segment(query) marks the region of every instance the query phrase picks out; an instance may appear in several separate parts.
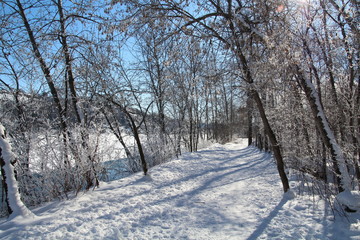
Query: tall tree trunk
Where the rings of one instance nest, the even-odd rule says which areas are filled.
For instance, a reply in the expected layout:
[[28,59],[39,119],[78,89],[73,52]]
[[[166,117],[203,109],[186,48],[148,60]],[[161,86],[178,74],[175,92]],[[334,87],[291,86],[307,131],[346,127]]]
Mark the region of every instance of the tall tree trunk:
[[193,117],[192,106],[192,102],[191,100],[190,107],[188,110],[189,114],[189,151],[192,152],[194,151],[193,146],[193,140],[194,142],[193,136],[194,138],[193,133]]
[[142,168],[144,175],[147,175],[148,169],[147,163],[145,157],[145,156],[140,138],[139,132],[134,120],[130,113],[124,108],[120,109],[125,113],[129,121],[130,126],[132,130],[139,153],[141,162]]
[[253,137],[253,108],[252,99],[250,94],[248,94],[248,96],[246,104],[247,108],[248,126],[247,134],[248,142],[249,147],[252,143]]
[[313,84],[307,79],[305,77],[301,71],[299,65],[294,65],[296,76],[298,80],[302,86],[305,92],[306,97],[308,101],[316,124],[318,128],[321,133],[322,138],[325,144],[330,150],[333,162],[335,172],[338,176],[338,186],[340,192],[345,191],[351,191],[351,179],[349,174],[347,168],[344,156],[342,151],[335,138],[333,131],[331,130],[321,104],[320,105],[319,97],[315,88]]
[[271,147],[275,157],[277,165],[277,169],[282,183],[284,192],[287,192],[290,188],[288,179],[285,172],[285,167],[282,156],[279,142],[277,140],[276,136],[271,127],[268,120],[260,97],[257,91],[253,90],[250,93],[256,104],[266,133],[268,137],[271,144]]
[[38,43],[37,43],[30,25],[25,14],[23,7],[20,1],[21,0],[16,0],[19,11],[19,13],[21,16],[29,38],[33,51],[34,54],[39,63],[43,73],[46,80],[51,93],[59,115],[60,119],[60,125],[63,131],[66,132],[67,128],[66,122],[65,121],[65,117],[63,109],[61,105],[60,99],[59,97],[50,73],[50,69],[47,65],[40,52],[38,47]]
[[262,122],[264,126],[264,129],[269,139],[274,156],[276,160],[277,165],[277,169],[281,180],[284,192],[287,192],[290,188],[288,179],[285,170],[285,166],[282,155],[281,150],[280,144],[277,139],[275,134],[272,129],[267,117],[262,101],[258,92],[256,89],[252,88],[252,84],[254,83],[248,63],[242,51],[241,44],[237,42],[236,48],[233,49],[237,56],[246,81],[246,82],[250,84],[250,88],[249,93],[251,97],[255,102],[261,118]]
[[62,46],[64,56],[65,60],[66,72],[69,90],[70,90],[71,97],[71,101],[73,105],[74,112],[78,123],[82,124],[82,121],[79,109],[77,105],[77,100],[78,102],[75,86],[75,78],[72,69],[72,60],[71,58],[69,46],[67,40],[66,26],[65,17],[63,11],[63,7],[62,0],[58,0],[57,2],[57,6],[59,15],[60,31],[60,42]]
[[[18,8],[18,13],[20,14],[31,44],[32,50],[36,58],[40,65],[42,71],[47,82],[49,88],[59,116],[60,122],[60,127],[62,134],[63,138],[63,142],[65,150],[68,148],[68,130],[66,122],[66,113],[63,108],[61,104],[59,96],[51,75],[50,70],[41,54],[39,49],[39,45],[36,40],[33,32],[27,18],[21,2],[19,0],[15,0]],[[64,162],[65,168],[70,168],[71,166],[70,162],[68,158],[67,151],[64,156]],[[69,177],[65,176],[65,189],[68,189],[68,178]]]
[[5,201],[5,203],[7,207],[8,214],[11,215],[13,212],[12,208],[10,206],[8,198],[8,193],[7,176],[6,172],[4,168],[5,166],[5,162],[3,158],[1,157],[2,155],[2,149],[0,146],[0,164],[2,180],[2,197]]
[[[87,183],[86,190],[90,189],[94,185],[97,187],[99,184],[94,166],[95,159],[91,156],[89,152],[88,139],[89,138],[88,133],[84,130],[85,122],[81,115],[81,111],[78,105],[78,99],[76,90],[75,85],[75,79],[73,71],[72,63],[72,59],[69,46],[67,39],[66,24],[66,20],[64,14],[63,5],[62,0],[57,0],[57,5],[59,17],[60,29],[60,43],[61,43],[65,61],[67,81],[70,92],[71,101],[77,121],[82,127],[80,130],[81,140],[81,147],[85,150],[87,162],[91,167],[84,173]],[[74,155],[79,157],[79,153],[74,152]],[[77,159],[78,162],[81,162],[81,159]],[[73,150],[76,151],[76,149]]]

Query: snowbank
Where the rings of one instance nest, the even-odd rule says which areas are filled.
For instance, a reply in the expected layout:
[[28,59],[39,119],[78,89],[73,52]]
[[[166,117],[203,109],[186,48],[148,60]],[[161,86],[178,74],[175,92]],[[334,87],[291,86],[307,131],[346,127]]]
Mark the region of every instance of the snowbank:
[[348,207],[353,210],[360,210],[360,192],[358,191],[346,191],[339,193],[336,198],[339,203],[343,205]]

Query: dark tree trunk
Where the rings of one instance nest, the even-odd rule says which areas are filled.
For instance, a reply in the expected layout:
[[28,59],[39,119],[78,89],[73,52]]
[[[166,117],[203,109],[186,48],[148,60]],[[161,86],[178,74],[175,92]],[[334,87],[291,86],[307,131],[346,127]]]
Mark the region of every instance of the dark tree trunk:
[[67,127],[66,125],[64,113],[57,90],[56,89],[50,73],[50,70],[42,56],[39,50],[38,45],[34,36],[33,32],[27,19],[24,10],[20,1],[21,0],[17,0],[17,5],[19,9],[19,13],[21,16],[29,37],[32,48],[35,56],[39,62],[39,63],[44,75],[51,93],[59,115],[60,119],[60,125],[63,131],[66,132]]
[[250,92],[250,93],[256,104],[260,114],[264,127],[266,133],[268,137],[271,144],[272,150],[277,164],[277,168],[283,187],[284,192],[287,192],[290,188],[289,184],[288,179],[285,172],[285,167],[282,156],[281,152],[280,145],[277,140],[276,136],[271,127],[266,116],[265,110],[262,103],[261,99],[257,91],[254,90]]
[[253,125],[252,120],[253,122],[253,113],[252,115],[253,110],[253,106],[252,101],[250,94],[248,94],[247,103],[247,107],[248,125],[247,135],[248,141],[248,142],[249,147],[252,143],[253,129]]
[[[25,14],[25,12],[21,3],[20,0],[15,0],[18,8],[18,12],[21,17],[29,38],[33,52],[40,65],[42,71],[47,82],[49,88],[56,108],[59,116],[60,122],[60,127],[62,134],[63,138],[63,142],[65,150],[64,162],[65,168],[70,168],[71,166],[66,150],[68,147],[68,130],[66,120],[66,110],[62,107],[58,93],[50,73],[50,69],[43,58],[41,54],[38,46],[39,46],[36,40],[32,29]],[[69,189],[68,177],[65,175],[65,190]]]
[[[288,179],[285,172],[285,167],[283,159],[281,152],[280,144],[277,140],[276,136],[271,127],[269,122],[264,108],[263,103],[257,90],[255,89],[250,89],[249,94],[254,101],[256,105],[260,115],[262,122],[264,126],[264,129],[269,139],[274,156],[277,164],[277,168],[282,184],[284,192],[287,192],[290,188],[289,184]],[[250,85],[254,83],[249,66],[247,60],[242,51],[241,44],[238,42],[236,42],[236,48],[234,48],[234,51],[238,57],[239,62],[243,72],[246,82],[250,84]]]
[[[6,180],[6,176],[5,172],[3,168],[5,164],[5,163],[2,157],[1,157],[0,158],[1,175],[2,177],[2,189],[3,187],[2,193],[3,191],[2,198],[3,198],[2,201],[3,203],[4,199],[7,207],[7,210],[9,215],[13,212],[9,204],[8,197],[8,188]],[[0,157],[1,155],[2,153],[2,149],[0,147]]]
[[133,118],[129,112],[124,108],[120,109],[125,113],[129,121],[130,126],[131,128],[136,142],[140,157],[142,168],[144,175],[147,175],[148,169],[148,168],[141,142],[138,130],[138,127],[137,127]]
[[[294,68],[297,78],[299,82],[303,88],[307,99],[311,109],[315,123],[317,127],[321,134],[320,134],[325,145],[330,149],[334,170],[336,174],[336,178],[339,192],[346,190],[350,190],[350,180],[346,168],[345,159],[338,159],[344,156],[338,156],[337,146],[338,147],[337,143],[333,142],[336,139],[332,139],[328,132],[332,130],[327,126],[326,127],[327,121],[325,115],[324,117],[324,112],[320,110],[321,106],[320,103],[317,103],[317,100],[313,92],[316,89],[312,89],[301,71],[299,66],[295,65]],[[340,168],[339,164],[341,164],[342,170]]]

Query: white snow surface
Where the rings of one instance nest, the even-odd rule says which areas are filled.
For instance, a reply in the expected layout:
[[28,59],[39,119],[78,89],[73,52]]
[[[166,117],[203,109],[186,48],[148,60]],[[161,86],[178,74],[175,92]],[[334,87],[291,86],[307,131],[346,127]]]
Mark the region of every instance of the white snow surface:
[[[169,239],[202,239],[206,240],[245,239],[360,239],[360,214],[352,213],[345,217],[338,215],[334,219],[329,205],[315,196],[313,197],[282,193],[282,188],[275,164],[270,154],[264,153],[252,147],[246,147],[246,141],[241,139],[224,145],[216,144],[199,152],[185,154],[178,159],[152,168],[149,176],[144,177],[141,173],[108,183],[101,183],[100,188],[83,193],[69,200],[50,203],[32,210],[37,216],[33,218],[14,219],[10,220],[4,219],[0,220],[0,239]],[[299,182],[290,178],[290,184],[295,191]]]

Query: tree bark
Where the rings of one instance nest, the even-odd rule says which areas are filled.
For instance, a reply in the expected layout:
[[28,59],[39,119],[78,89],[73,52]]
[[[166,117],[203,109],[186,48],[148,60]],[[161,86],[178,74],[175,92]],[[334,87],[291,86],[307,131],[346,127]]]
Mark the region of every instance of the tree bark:
[[248,143],[249,147],[252,143],[253,141],[252,135],[253,137],[253,122],[252,124],[253,118],[253,106],[251,96],[252,95],[248,94],[247,103],[247,107],[248,125],[248,132],[247,130]]
[[285,172],[285,167],[282,156],[281,152],[280,145],[277,140],[276,136],[271,127],[266,115],[264,107],[260,97],[257,91],[253,90],[250,93],[256,104],[259,111],[259,113],[263,123],[265,131],[268,137],[271,144],[271,147],[275,157],[277,165],[277,169],[282,183],[284,192],[287,192],[290,188],[288,179]]
[[[59,96],[51,75],[50,70],[41,54],[39,49],[39,45],[36,40],[32,29],[27,18],[21,2],[19,0],[15,0],[18,8],[18,12],[20,15],[24,25],[29,38],[32,49],[33,52],[40,65],[42,71],[47,82],[49,88],[59,116],[60,122],[60,128],[62,133],[64,148],[65,148],[64,161],[65,168],[70,168],[71,166],[66,149],[68,148],[68,130],[66,120],[66,112],[63,108],[61,104]],[[65,189],[69,189],[68,183],[67,176],[65,176]]]
[[325,144],[330,150],[333,162],[335,172],[337,176],[338,186],[339,192],[346,191],[344,190],[351,191],[351,179],[349,174],[347,168],[344,156],[342,151],[336,140],[332,130],[330,128],[323,109],[319,101],[319,97],[315,88],[311,82],[307,79],[305,77],[301,71],[299,66],[295,65],[294,67],[297,78],[304,90],[305,94],[310,106],[314,119],[316,125],[321,133],[321,136]]
[[17,181],[15,177],[14,167],[13,165],[15,161],[15,156],[8,141],[6,137],[5,130],[2,124],[0,122],[0,163],[2,176],[5,189],[6,197],[8,206],[8,210],[11,217],[23,216],[24,217],[33,215],[31,211],[27,208],[21,200],[20,193],[19,193]]
[[[261,118],[266,133],[270,141],[272,150],[277,164],[277,168],[282,184],[284,192],[287,192],[290,188],[287,176],[285,172],[285,166],[282,155],[281,150],[280,144],[277,139],[275,134],[272,129],[267,117],[262,101],[258,92],[256,89],[249,89],[249,93],[251,97],[255,102]],[[236,42],[236,46],[233,50],[237,56],[242,69],[246,82],[250,84],[250,88],[254,81],[252,77],[251,72],[246,59],[242,52],[240,43]]]
[[16,0],[19,11],[19,15],[20,14],[28,35],[33,51],[34,54],[39,63],[43,73],[46,80],[51,93],[59,115],[60,119],[60,125],[63,131],[66,132],[67,126],[65,120],[64,112],[56,89],[50,73],[50,70],[42,56],[38,47],[38,44],[36,40],[30,25],[25,14],[25,12],[21,3],[20,0]]
[[5,196],[5,201],[7,208],[8,214],[11,215],[13,211],[11,207],[10,206],[8,198],[8,190],[7,179],[6,173],[4,168],[5,164],[5,162],[3,158],[1,157],[2,153],[2,150],[0,146],[0,164],[2,180],[2,185],[3,191],[2,193],[6,195],[2,195],[3,199]]
[[125,109],[127,108],[122,107],[121,109],[126,115],[129,121],[130,126],[131,128],[136,142],[140,157],[142,168],[144,175],[147,175],[148,169],[147,163],[146,161],[144,152],[142,146],[139,134],[138,129],[133,118],[130,113]]
[[77,105],[77,96],[75,86],[75,80],[74,75],[72,69],[72,60],[71,58],[69,46],[67,41],[66,24],[64,15],[63,10],[62,0],[58,0],[57,2],[57,6],[59,15],[60,31],[60,42],[62,46],[65,60],[66,72],[68,84],[71,95],[71,100],[76,118],[78,122],[79,123],[83,122],[82,121],[79,109]]

